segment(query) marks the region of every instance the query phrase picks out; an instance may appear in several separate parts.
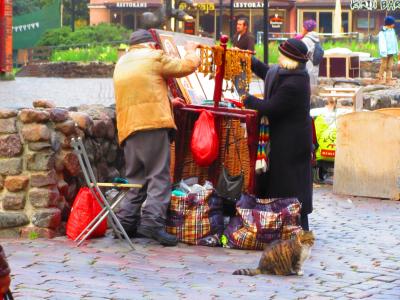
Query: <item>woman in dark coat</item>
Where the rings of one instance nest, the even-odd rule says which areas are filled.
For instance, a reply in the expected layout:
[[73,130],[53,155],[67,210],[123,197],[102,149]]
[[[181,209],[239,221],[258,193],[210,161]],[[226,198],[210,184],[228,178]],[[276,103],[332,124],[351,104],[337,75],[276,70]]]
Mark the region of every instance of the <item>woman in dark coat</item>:
[[308,214],[312,212],[312,168],[311,164],[312,144],[312,128],[310,114],[310,88],[309,77],[305,68],[307,49],[306,45],[299,40],[290,39],[279,46],[280,55],[279,60],[279,66],[269,67],[256,59],[252,58],[252,69],[255,74],[265,80],[265,95],[263,100],[250,95],[245,98],[244,103],[247,108],[258,110],[260,116],[267,116],[269,123],[270,139],[269,170],[257,177],[257,197],[297,197],[302,205],[301,216],[302,228],[308,231]]

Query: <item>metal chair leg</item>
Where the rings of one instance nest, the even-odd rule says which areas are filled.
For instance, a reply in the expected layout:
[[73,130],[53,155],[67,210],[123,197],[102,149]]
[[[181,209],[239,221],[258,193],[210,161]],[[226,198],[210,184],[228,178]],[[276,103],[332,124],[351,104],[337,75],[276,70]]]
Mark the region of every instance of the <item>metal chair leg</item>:
[[[81,237],[89,228],[93,226],[93,224],[97,222],[97,221],[105,211],[109,209],[108,207],[103,204],[102,206],[102,210],[100,212],[85,228],[75,239],[74,242],[78,241]],[[118,194],[111,200],[120,196],[123,198],[127,192],[128,191],[119,191]],[[113,229],[116,229],[114,225],[115,224],[111,224],[113,227]],[[111,207],[110,208],[111,210]]]
[[99,214],[100,218],[92,227],[83,237],[78,243],[77,246],[80,246],[90,235],[104,219],[106,217],[110,214],[115,223],[115,224],[123,235],[126,240],[132,249],[135,250],[135,249],[129,237],[119,221],[117,217],[113,211],[113,209],[123,198],[123,194],[121,198],[120,196],[113,204],[110,208],[110,210],[106,209],[104,214]]

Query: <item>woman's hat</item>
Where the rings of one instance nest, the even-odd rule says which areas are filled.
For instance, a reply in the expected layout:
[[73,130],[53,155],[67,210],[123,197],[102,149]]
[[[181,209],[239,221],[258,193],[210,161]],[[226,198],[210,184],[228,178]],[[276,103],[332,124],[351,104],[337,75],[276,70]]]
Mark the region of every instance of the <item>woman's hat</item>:
[[307,62],[308,61],[307,52],[308,54],[308,49],[306,45],[300,40],[294,39],[293,38],[287,40],[279,46],[278,50],[285,56],[298,62],[303,63]]
[[384,25],[387,26],[389,26],[395,24],[395,18],[391,16],[386,16],[388,17],[385,17],[384,21]]
[[154,40],[151,34],[146,30],[142,29],[138,29],[138,30],[132,33],[130,37],[130,45],[134,45],[142,43],[154,42]]

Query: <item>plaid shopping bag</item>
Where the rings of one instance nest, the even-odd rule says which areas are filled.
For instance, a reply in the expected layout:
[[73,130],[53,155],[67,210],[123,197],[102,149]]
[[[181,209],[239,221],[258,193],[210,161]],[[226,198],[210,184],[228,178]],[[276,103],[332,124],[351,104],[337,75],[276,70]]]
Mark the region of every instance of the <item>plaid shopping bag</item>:
[[260,199],[247,195],[242,196],[236,207],[238,213],[237,217],[233,218],[224,233],[228,239],[228,246],[234,248],[254,250],[262,250],[268,244],[276,240],[293,238],[301,229],[300,222],[300,212],[301,206],[299,202],[296,198],[282,198]]
[[167,224],[166,229],[168,233],[176,235],[179,241],[190,244],[198,244],[199,240],[213,233],[212,232],[210,218],[210,212],[209,199],[212,193],[212,190],[207,190],[206,192],[197,194],[190,194],[187,196],[178,196],[172,195],[170,206],[168,212]]

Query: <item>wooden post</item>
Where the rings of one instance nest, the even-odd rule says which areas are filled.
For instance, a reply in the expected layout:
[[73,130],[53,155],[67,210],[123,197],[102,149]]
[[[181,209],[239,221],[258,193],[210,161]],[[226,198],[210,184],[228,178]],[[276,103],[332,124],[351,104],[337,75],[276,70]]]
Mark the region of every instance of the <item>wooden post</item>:
[[225,54],[227,46],[227,43],[229,39],[227,35],[222,35],[220,39],[220,45],[223,47],[222,62],[221,66],[218,66],[216,72],[215,81],[215,85],[213,98],[214,102],[214,107],[219,107],[219,102],[221,101],[222,93],[222,87],[225,70]]

